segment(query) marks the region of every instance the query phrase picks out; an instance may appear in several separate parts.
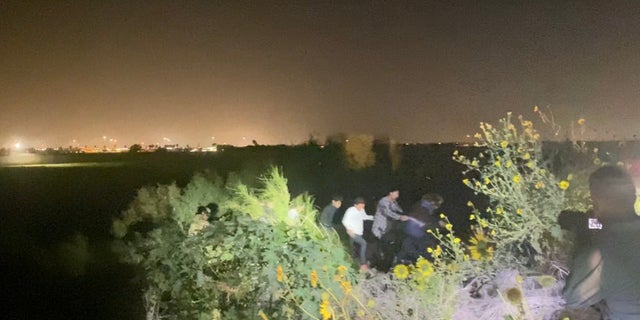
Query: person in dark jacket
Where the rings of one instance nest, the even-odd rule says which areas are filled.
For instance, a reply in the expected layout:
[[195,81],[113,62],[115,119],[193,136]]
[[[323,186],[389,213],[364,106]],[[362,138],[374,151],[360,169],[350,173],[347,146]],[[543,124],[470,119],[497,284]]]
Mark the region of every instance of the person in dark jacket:
[[640,319],[640,278],[637,273],[640,268],[640,218],[635,212],[636,189],[630,176],[623,168],[616,166],[603,166],[590,175],[589,184],[595,215],[601,224],[596,224],[596,228],[601,228],[584,247],[580,248],[573,259],[563,292],[567,308],[584,308],[598,303],[605,319],[620,320]]
[[321,212],[319,221],[321,225],[328,229],[333,229],[333,222],[336,211],[342,206],[343,197],[339,195],[334,195],[332,198],[331,203],[326,206]]
[[440,207],[443,202],[443,198],[438,194],[430,193],[424,195],[421,199],[412,206],[408,215],[409,217],[405,226],[405,232],[406,236],[403,242],[401,251],[397,255],[395,260],[397,263],[410,264],[415,263],[419,257],[423,257],[431,259],[431,256],[427,254],[427,248],[435,245],[436,241],[433,235],[426,232],[426,230],[438,228],[440,224],[438,216],[435,210]]

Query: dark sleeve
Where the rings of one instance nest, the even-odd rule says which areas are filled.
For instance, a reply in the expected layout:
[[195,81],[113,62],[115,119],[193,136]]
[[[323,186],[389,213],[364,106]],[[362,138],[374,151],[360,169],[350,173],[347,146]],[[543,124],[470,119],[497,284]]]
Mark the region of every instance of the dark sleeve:
[[333,222],[333,218],[331,212],[331,208],[328,207],[330,206],[326,206],[322,211],[320,217],[320,222],[325,225],[331,225]]

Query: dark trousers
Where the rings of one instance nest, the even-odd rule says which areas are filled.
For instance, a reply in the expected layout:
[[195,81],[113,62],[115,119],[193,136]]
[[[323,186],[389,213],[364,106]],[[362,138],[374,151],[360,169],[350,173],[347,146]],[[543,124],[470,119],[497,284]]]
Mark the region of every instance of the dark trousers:
[[397,238],[395,234],[386,233],[381,239],[376,238],[374,246],[372,261],[373,266],[377,269],[381,271],[386,271],[391,268],[393,263],[393,259],[400,248],[401,240]]
[[419,237],[415,237],[407,236],[404,240],[402,244],[402,248],[398,254],[397,257],[398,262],[405,264],[410,263],[412,264],[416,262],[419,257],[423,257],[432,260],[431,255],[427,253],[427,248],[433,246],[436,242],[429,236]]

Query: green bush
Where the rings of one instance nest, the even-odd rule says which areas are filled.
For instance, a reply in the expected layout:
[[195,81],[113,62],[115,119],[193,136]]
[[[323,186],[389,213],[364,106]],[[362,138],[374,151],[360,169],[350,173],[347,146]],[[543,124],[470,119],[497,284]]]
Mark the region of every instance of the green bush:
[[[297,318],[301,312],[310,316],[319,315],[323,292],[330,290],[338,295],[342,284],[333,280],[337,268],[350,264],[350,260],[334,231],[327,232],[316,224],[316,212],[311,197],[303,194],[291,200],[285,179],[279,170],[274,169],[262,178],[263,188],[251,188],[239,183],[225,188],[215,177],[197,174],[183,190],[174,185],[142,188],[131,205],[113,224],[114,235],[118,238],[116,248],[126,262],[137,265],[144,276],[147,286],[144,296],[147,303],[148,318],[193,319],[238,318],[272,317],[276,319]],[[187,233],[197,207],[215,201],[219,206],[221,218],[192,236]],[[343,280],[351,285],[352,273],[345,271]]]

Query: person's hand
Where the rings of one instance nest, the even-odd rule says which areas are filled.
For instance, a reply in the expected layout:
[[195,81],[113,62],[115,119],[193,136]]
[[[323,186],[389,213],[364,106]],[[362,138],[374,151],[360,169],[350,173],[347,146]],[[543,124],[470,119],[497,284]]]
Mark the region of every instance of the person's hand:
[[400,218],[401,221],[406,221],[410,218],[409,217],[405,215],[401,215]]
[[354,238],[355,234],[351,230],[347,229],[346,231],[350,238]]

